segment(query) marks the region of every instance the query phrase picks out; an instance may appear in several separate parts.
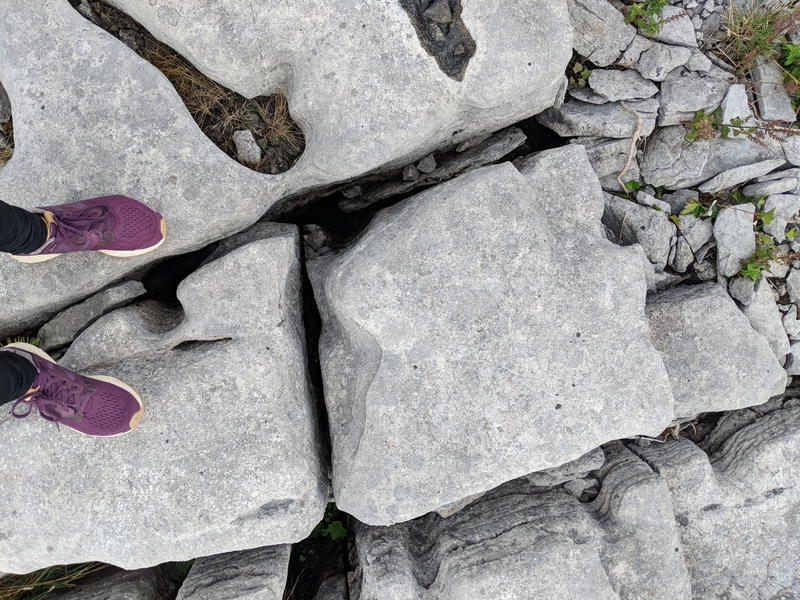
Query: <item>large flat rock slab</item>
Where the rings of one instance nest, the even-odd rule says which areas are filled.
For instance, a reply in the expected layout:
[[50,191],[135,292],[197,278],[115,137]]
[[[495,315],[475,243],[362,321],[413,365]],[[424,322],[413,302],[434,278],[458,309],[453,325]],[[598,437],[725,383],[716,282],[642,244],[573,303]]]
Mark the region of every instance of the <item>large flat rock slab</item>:
[[379,213],[356,243],[339,254],[310,262],[310,274],[323,320],[320,354],[333,443],[333,482],[338,507],[366,523],[382,525],[407,520],[520,476],[571,461],[606,441],[639,433],[657,436],[673,417],[673,400],[665,368],[652,344],[644,309],[646,282],[640,250],[615,246],[602,233],[603,194],[582,147],[572,146],[542,153],[521,167],[525,176],[508,164],[481,169],[439,186]]
[[33,11],[24,0],[10,0],[0,5],[0,77],[13,106],[16,147],[12,161],[0,171],[0,198],[26,208],[118,192],[134,197],[165,214],[169,228],[168,241],[156,253],[125,261],[89,254],[73,255],[33,267],[0,256],[1,335],[20,332],[143,265],[168,255],[190,251],[249,226],[285,195],[346,180],[391,164],[402,164],[443,144],[456,143],[482,132],[496,130],[549,107],[559,98],[571,47],[571,30],[565,1],[504,2],[503,10],[476,0],[465,1],[461,17],[478,47],[460,82],[446,74],[423,47],[408,13],[395,0],[277,3],[207,2],[203,1],[115,2],[216,80],[247,96],[281,91],[288,94],[291,113],[304,129],[307,147],[300,161],[284,175],[262,175],[232,160],[202,134],[166,77],[121,42],[84,19],[66,0],[44,0]]
[[25,572],[51,565],[97,560],[131,568],[270,545],[291,543],[305,538],[321,518],[328,498],[325,467],[320,457],[315,410],[309,397],[300,296],[298,232],[279,229],[274,234],[241,247],[199,269],[183,282],[177,291],[184,313],[160,323],[162,330],[143,318],[123,334],[116,327],[116,313],[130,311],[131,306],[105,315],[80,335],[62,362],[90,374],[104,373],[120,378],[140,392],[146,409],[139,428],[125,436],[111,439],[85,437],[36,417],[4,423],[0,449],[0,507],[0,571]]

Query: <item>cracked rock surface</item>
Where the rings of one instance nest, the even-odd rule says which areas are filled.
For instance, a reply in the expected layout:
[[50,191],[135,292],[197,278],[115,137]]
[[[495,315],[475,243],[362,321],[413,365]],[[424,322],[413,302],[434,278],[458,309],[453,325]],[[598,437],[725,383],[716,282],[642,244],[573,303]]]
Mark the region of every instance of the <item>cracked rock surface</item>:
[[[657,434],[672,419],[672,395],[662,362],[652,346],[644,313],[645,277],[639,253],[608,243],[601,231],[602,192],[580,145],[541,153],[517,171],[508,164],[477,170],[380,213],[354,245],[331,257],[310,262],[310,274],[323,319],[320,353],[333,443],[333,483],[338,506],[365,523],[386,524],[406,520],[524,474],[565,463],[605,441],[635,432]],[[583,211],[564,210],[579,198]],[[565,179],[560,168],[581,176]]]
[[[124,336],[116,329],[116,311],[104,316],[87,329],[71,348],[63,363],[89,374],[111,372],[139,391],[147,406],[136,433],[113,441],[68,434],[39,419],[25,419],[3,430],[0,501],[11,507],[23,496],[37,511],[21,509],[0,512],[0,571],[25,572],[53,564],[98,560],[133,568],[254,547],[295,542],[307,536],[322,516],[328,492],[307,381],[304,334],[299,309],[300,270],[297,231],[282,231],[245,245],[200,268],[183,282],[177,292],[185,313],[177,326],[157,334],[133,323]],[[77,351],[84,336],[94,340],[91,354]],[[117,351],[104,353],[103,343]]]
[[[251,225],[279,199],[302,190],[343,181],[385,166],[424,156],[443,143],[457,143],[484,131],[494,131],[553,105],[563,92],[564,70],[570,56],[570,27],[565,0],[511,3],[501,12],[481,1],[463,1],[463,17],[479,47],[461,83],[449,78],[423,49],[404,10],[395,2],[297,2],[281,7],[231,2],[212,3],[165,0],[158,2],[112,2],[182,54],[213,79],[248,97],[276,90],[287,90],[291,112],[306,134],[307,150],[292,170],[277,176],[259,174],[231,160],[201,133],[165,76],[120,42],[84,19],[66,0],[47,0],[34,12],[21,0],[12,0],[0,6],[0,77],[13,105],[17,149],[11,162],[0,171],[0,195],[27,209],[55,196],[68,201],[114,192],[136,197],[164,214],[170,227],[166,244],[155,253],[125,261],[93,255],[70,255],[32,270],[5,257],[0,263],[0,300],[7,308],[0,317],[0,334],[18,332],[157,258],[193,250]],[[209,22],[230,25],[209,29]],[[349,59],[357,52],[364,60]],[[32,294],[34,276],[39,285]]]

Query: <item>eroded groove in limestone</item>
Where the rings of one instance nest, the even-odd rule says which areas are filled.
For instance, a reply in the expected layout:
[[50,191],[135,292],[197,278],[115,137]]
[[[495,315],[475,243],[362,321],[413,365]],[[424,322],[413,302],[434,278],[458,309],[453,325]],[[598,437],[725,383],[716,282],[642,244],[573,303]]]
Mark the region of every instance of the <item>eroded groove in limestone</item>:
[[462,12],[461,0],[400,0],[400,4],[408,14],[423,47],[436,61],[441,70],[456,81],[463,81],[470,59],[474,56],[477,46],[461,16]]
[[77,11],[90,21],[112,34],[160,70],[173,85],[199,127],[221,150],[244,165],[262,173],[277,174],[287,171],[295,165],[305,149],[305,136],[298,123],[292,119],[286,97],[280,94],[247,98],[223,86],[204,75],[184,57],[165,44],[157,40],[142,26],[123,12],[99,0],[81,3]]

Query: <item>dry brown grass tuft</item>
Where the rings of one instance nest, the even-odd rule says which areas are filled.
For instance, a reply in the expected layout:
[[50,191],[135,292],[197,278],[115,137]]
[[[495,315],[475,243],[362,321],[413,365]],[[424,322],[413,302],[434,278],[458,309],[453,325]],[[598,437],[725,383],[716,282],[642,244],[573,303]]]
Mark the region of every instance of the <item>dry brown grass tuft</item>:
[[11,121],[7,121],[9,122],[0,124],[0,168],[9,161],[13,154],[14,143],[13,136],[13,125]]
[[247,165],[263,173],[279,173],[287,170],[295,164],[305,148],[305,138],[301,129],[291,117],[286,98],[280,94],[247,99],[205,76],[184,57],[166,45],[156,40],[143,28],[122,12],[99,1],[93,0],[92,7],[95,15],[105,29],[118,37],[122,29],[140,40],[138,53],[161,71],[173,85],[201,130],[219,147],[233,158],[238,158],[232,134],[238,129],[250,129],[256,137],[263,151],[263,157],[258,165]]
[[97,572],[109,566],[104,564],[95,562],[75,565],[69,565],[50,567],[24,575],[8,575],[0,579],[0,600],[41,600],[50,596],[52,592],[73,587],[77,581],[92,573]]
[[780,44],[785,41],[786,34],[800,30],[800,8],[796,0],[752,0],[742,5],[731,3],[725,13],[723,30],[715,43],[714,49],[720,56],[735,68],[740,75],[744,75],[752,66],[753,61],[760,56],[768,60],[778,57]]

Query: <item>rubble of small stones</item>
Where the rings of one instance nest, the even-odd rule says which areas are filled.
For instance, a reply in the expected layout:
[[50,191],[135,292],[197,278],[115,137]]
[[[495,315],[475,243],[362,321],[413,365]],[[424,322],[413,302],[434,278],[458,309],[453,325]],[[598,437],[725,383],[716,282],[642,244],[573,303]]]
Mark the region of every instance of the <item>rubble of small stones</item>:
[[[54,2],[31,12],[22,0],[9,0],[0,10],[0,145],[14,146],[14,158],[0,168],[0,197],[28,209],[55,195],[67,201],[119,189],[165,213],[170,239],[157,253],[125,262],[83,253],[33,267],[0,259],[0,335],[31,334],[71,369],[123,378],[146,398],[146,414],[138,430],[110,444],[62,431],[39,419],[1,420],[0,571],[19,574],[54,565],[98,560],[120,567],[58,597],[202,600],[292,598],[299,580],[315,578],[299,597],[320,600],[481,600],[485,599],[736,600],[800,598],[800,391],[792,378],[800,375],[800,137],[791,134],[797,117],[777,62],[759,59],[745,75],[713,52],[728,0],[673,0],[663,10],[656,33],[626,22],[623,0],[500,1],[402,0],[393,4],[325,5],[304,0],[281,7],[171,0],[111,2],[214,81],[247,98],[282,92],[307,139],[304,154],[287,172],[269,176],[250,168],[269,158],[249,128],[234,132],[237,162],[205,138],[164,76],[135,52],[136,37],[110,36],[91,23],[87,2]],[[164,301],[145,287],[147,271],[166,258],[197,251],[196,268],[177,285],[177,301]],[[348,553],[306,574],[310,556],[295,543],[325,540],[328,502],[341,512]],[[773,131],[772,135],[697,133],[697,115],[715,114],[722,124]],[[187,573],[170,564],[190,560]]]

